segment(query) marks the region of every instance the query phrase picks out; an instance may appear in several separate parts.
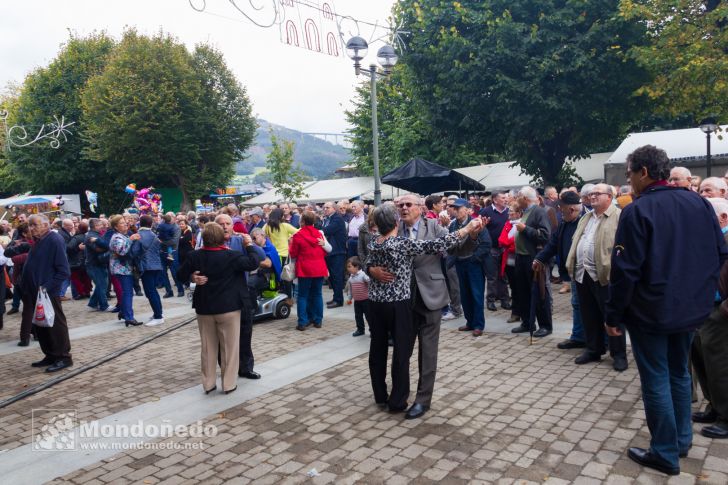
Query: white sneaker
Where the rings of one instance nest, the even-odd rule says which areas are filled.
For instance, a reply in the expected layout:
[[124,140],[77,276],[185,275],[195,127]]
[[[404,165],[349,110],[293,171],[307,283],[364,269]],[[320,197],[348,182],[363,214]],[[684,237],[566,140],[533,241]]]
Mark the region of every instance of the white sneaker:
[[152,318],[152,319],[145,323],[144,325],[147,326],[156,326],[160,325],[164,323],[164,319],[162,318],[156,319]]
[[452,320],[456,318],[456,316],[451,312],[447,312],[441,316],[442,320]]

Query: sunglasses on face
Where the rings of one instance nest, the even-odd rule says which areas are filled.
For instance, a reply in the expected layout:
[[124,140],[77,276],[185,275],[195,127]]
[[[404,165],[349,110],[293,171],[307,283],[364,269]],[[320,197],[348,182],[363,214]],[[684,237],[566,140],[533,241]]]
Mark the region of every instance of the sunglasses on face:
[[402,202],[397,204],[397,208],[398,206],[400,209],[405,207],[410,208],[414,206],[415,205],[411,202]]

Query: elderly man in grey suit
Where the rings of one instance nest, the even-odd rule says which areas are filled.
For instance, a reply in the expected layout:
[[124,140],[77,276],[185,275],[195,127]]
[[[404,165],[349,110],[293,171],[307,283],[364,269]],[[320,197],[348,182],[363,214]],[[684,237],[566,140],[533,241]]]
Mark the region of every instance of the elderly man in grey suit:
[[[449,302],[448,290],[441,262],[441,255],[420,255],[415,258],[413,264],[412,298],[413,310],[413,323],[419,342],[418,362],[419,374],[417,393],[415,401],[405,414],[405,419],[415,419],[420,417],[430,408],[436,375],[439,338],[442,310]],[[421,216],[420,198],[413,195],[405,195],[396,200],[400,216],[398,236],[421,240],[432,240],[447,234],[448,230],[440,225],[438,219],[426,219]],[[369,267],[369,275],[381,281],[392,281],[393,275],[380,267]],[[460,254],[468,250],[472,251],[477,245],[477,232],[471,238],[467,238],[459,248],[453,248]]]

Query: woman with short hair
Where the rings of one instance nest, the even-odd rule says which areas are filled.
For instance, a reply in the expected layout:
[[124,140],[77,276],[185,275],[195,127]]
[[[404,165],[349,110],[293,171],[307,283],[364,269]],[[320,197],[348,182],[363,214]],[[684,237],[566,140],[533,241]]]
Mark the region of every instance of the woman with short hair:
[[240,318],[244,303],[249,298],[247,285],[243,284],[245,272],[257,269],[259,260],[251,239],[247,234],[243,236],[245,252],[231,250],[225,246],[225,233],[222,227],[214,222],[207,222],[202,232],[203,248],[190,252],[178,272],[179,281],[189,281],[192,275],[206,276],[207,280],[205,284],[198,284],[193,294],[193,307],[196,311],[201,342],[201,368],[203,389],[207,395],[216,389],[216,368],[219,348],[223,392],[227,394],[236,390],[239,362]]
[[140,238],[139,234],[134,234],[128,237],[129,226],[126,218],[122,215],[117,214],[110,218],[111,228],[115,231],[111,238],[109,243],[110,263],[110,274],[116,277],[121,287],[121,297],[117,296],[117,303],[119,311],[118,319],[125,321],[126,327],[133,326],[140,326],[142,323],[135,320],[132,306],[134,293],[133,267],[131,261],[131,252],[134,241],[138,241]]

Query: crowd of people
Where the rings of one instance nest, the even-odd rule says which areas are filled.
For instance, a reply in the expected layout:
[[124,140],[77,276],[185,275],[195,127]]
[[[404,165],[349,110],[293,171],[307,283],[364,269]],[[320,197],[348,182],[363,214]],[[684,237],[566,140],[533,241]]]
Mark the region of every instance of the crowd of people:
[[[283,203],[243,209],[232,203],[213,213],[169,213],[157,216],[124,214],[87,219],[72,217],[50,221],[44,215],[19,216],[15,227],[0,222],[1,264],[7,267],[13,294],[10,313],[22,311],[19,346],[27,346],[31,337],[38,338],[45,358],[31,365],[54,372],[72,365],[68,327],[62,308],[69,286],[73,300],[88,299],[88,310],[116,312],[127,327],[142,325],[134,316],[133,297],[145,295],[153,312],[148,327],[164,324],[163,298],[183,297],[194,284],[193,305],[197,314],[201,343],[202,387],[207,394],[216,389],[216,364],[221,365],[223,393],[236,390],[236,375],[257,380],[252,349],[252,319],[260,290],[276,290],[297,304],[297,331],[323,326],[324,311],[353,303],[356,325],[353,337],[371,334],[369,365],[375,402],[392,412],[404,412],[407,419],[417,419],[430,409],[435,382],[441,321],[464,317],[459,330],[480,338],[486,328],[486,311],[508,310],[513,332],[544,338],[553,332],[553,291],[571,294],[572,326],[569,338],[557,344],[558,350],[579,349],[574,365],[598,362],[608,352],[615,372],[628,369],[627,334],[641,379],[648,426],[653,438],[649,449],[630,448],[628,456],[640,463],[673,475],[691,445],[691,371],[709,403],[704,411],[692,414],[692,421],[710,424],[701,433],[712,438],[728,438],[728,269],[719,272],[728,254],[728,185],[723,177],[700,179],[683,167],[670,167],[665,152],[649,145],[636,150],[627,160],[627,184],[619,187],[602,183],[540,191],[531,186],[481,195],[404,195],[375,208],[358,200],[302,205]],[[56,321],[51,329],[31,326],[37,293],[42,286],[52,298]],[[409,365],[415,342],[419,343],[417,392],[410,406]],[[393,346],[391,389],[385,383],[388,346]],[[333,294],[324,306],[323,286],[327,282]],[[115,305],[108,303],[113,289]]]

